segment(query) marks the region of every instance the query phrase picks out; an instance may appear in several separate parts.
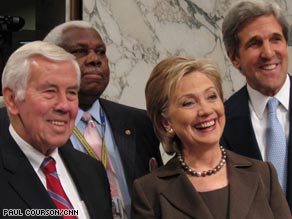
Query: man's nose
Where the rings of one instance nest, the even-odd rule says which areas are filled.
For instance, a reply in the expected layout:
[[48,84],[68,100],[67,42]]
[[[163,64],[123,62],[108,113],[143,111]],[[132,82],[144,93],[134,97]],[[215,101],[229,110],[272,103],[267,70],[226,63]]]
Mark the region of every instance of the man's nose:
[[67,97],[66,93],[59,93],[57,98],[56,99],[55,109],[60,111],[67,112],[70,108],[70,103],[69,105],[70,100]]
[[86,63],[88,64],[101,65],[102,62],[101,61],[100,55],[96,53],[92,48],[90,51],[89,49],[89,51],[86,58]]
[[262,58],[266,58],[268,59],[273,57],[275,53],[274,47],[272,46],[270,42],[264,42],[262,46],[261,55]]

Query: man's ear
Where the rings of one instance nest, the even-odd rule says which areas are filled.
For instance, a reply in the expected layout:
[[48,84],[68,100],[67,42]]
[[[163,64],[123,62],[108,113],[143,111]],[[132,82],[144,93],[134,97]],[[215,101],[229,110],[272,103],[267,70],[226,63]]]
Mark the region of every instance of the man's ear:
[[15,93],[12,89],[8,87],[4,87],[2,91],[5,104],[7,109],[11,115],[15,115],[19,113],[18,108],[16,102],[16,98]]
[[240,70],[240,61],[238,57],[232,53],[230,52],[228,52],[228,56],[233,65],[233,66],[239,70]]

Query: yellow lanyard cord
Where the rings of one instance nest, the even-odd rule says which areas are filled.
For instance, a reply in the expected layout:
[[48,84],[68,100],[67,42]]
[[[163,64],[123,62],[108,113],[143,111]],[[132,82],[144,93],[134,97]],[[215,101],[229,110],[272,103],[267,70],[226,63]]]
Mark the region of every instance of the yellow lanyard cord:
[[[77,127],[74,127],[73,132],[85,149],[90,156],[98,160],[100,160],[96,154],[88,143],[84,137],[78,129]],[[105,140],[103,137],[102,150],[102,159],[101,161],[105,168],[106,168],[107,156],[107,154]]]

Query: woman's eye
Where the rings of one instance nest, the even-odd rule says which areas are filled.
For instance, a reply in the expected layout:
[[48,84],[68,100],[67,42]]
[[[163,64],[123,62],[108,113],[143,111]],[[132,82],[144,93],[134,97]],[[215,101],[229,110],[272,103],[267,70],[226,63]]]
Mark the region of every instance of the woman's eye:
[[213,100],[217,99],[217,95],[215,94],[208,96],[208,99]]
[[189,106],[193,105],[195,103],[192,101],[186,101],[182,103],[182,106],[186,107]]

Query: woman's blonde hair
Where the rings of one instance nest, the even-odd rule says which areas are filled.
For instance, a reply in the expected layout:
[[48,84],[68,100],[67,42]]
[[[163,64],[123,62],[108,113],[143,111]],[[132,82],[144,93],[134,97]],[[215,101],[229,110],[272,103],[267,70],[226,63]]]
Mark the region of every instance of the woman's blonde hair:
[[153,124],[155,133],[161,142],[166,153],[170,155],[181,149],[181,145],[180,141],[177,137],[167,132],[163,126],[162,122],[162,118],[165,118],[168,108],[169,101],[174,93],[177,85],[181,79],[181,78],[190,73],[199,72],[207,76],[214,84],[223,102],[223,94],[220,74],[218,68],[211,60],[199,58],[197,59],[179,56],[173,56],[165,59],[158,63],[154,68],[147,82],[145,90],[147,112]]

